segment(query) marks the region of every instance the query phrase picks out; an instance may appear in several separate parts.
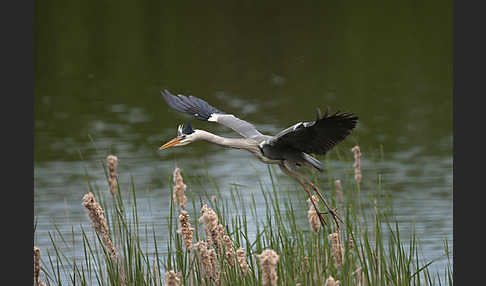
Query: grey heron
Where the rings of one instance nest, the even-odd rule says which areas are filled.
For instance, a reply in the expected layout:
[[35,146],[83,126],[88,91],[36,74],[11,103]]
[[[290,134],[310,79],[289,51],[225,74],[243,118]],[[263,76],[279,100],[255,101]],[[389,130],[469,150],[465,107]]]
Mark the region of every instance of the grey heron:
[[[162,90],[161,94],[168,105],[174,110],[191,115],[199,120],[219,123],[239,133],[243,138],[225,138],[200,129],[193,129],[191,123],[184,125],[179,125],[176,137],[161,146],[159,150],[177,146],[183,146],[201,140],[216,144],[220,146],[244,150],[248,151],[254,155],[261,161],[267,164],[277,164],[283,172],[297,181],[304,189],[310,198],[311,194],[310,187],[317,193],[336,223],[337,228],[339,228],[338,217],[334,209],[330,208],[315,185],[298,170],[304,166],[322,172],[323,168],[321,162],[310,154],[325,154],[337,144],[345,139],[355,127],[359,118],[352,113],[345,113],[337,112],[330,114],[328,108],[323,116],[318,108],[316,121],[297,123],[281,131],[274,136],[262,134],[251,124],[231,114],[226,113],[212,106],[205,101],[197,97],[171,94],[168,90]],[[322,216],[325,212],[320,212],[311,197],[310,201],[311,201],[319,216],[320,221],[324,228],[325,222]]]

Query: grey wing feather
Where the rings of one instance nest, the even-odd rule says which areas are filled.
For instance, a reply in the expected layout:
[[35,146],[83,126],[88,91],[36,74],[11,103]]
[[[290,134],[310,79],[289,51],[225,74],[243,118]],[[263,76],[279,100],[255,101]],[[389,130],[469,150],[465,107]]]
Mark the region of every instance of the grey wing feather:
[[241,135],[249,138],[262,135],[253,125],[230,114],[221,111],[210,105],[205,101],[199,98],[192,96],[187,97],[183,95],[174,95],[164,89],[161,93],[164,99],[170,107],[177,111],[189,114],[200,120],[207,121],[216,122],[232,129]]
[[257,137],[262,135],[253,125],[230,114],[215,114],[210,121],[214,121],[219,123],[232,129],[244,137],[250,138]]

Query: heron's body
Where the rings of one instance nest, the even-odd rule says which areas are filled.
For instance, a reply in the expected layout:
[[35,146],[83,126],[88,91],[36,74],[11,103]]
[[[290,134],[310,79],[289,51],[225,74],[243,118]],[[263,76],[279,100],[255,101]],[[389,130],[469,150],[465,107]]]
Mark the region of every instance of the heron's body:
[[194,96],[173,95],[165,89],[161,94],[171,108],[191,115],[199,120],[218,123],[230,128],[239,134],[244,138],[225,138],[203,130],[193,130],[191,124],[185,126],[179,125],[178,136],[159,148],[163,149],[175,146],[183,146],[198,140],[207,141],[225,147],[249,151],[261,161],[267,164],[278,164],[285,173],[296,180],[309,192],[305,187],[305,183],[310,184],[316,190],[315,186],[298,172],[299,167],[306,166],[322,172],[322,163],[309,154],[324,154],[347,137],[356,125],[358,118],[350,113],[337,113],[330,115],[327,110],[323,117],[318,108],[316,120],[311,122],[300,122],[285,129],[274,136],[262,134],[251,124],[232,115],[221,111],[210,105],[205,101]]

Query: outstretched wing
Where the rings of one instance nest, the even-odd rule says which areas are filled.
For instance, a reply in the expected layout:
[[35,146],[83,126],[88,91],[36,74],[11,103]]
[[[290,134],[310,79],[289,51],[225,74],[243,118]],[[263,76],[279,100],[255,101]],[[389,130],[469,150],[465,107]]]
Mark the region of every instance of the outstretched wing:
[[177,111],[189,114],[200,120],[205,121],[216,122],[232,129],[244,137],[250,138],[262,135],[253,125],[230,114],[221,111],[210,105],[205,101],[199,98],[192,96],[187,97],[183,95],[174,95],[164,89],[161,93],[164,99],[170,107]]
[[337,112],[332,115],[328,115],[328,111],[322,118],[318,110],[318,116],[316,120],[312,122],[300,122],[280,132],[272,139],[267,143],[272,146],[279,149],[282,148],[292,148],[310,154],[324,154],[331,149],[337,144],[345,139],[345,137],[349,135],[358,122],[358,117],[351,113],[341,113]]

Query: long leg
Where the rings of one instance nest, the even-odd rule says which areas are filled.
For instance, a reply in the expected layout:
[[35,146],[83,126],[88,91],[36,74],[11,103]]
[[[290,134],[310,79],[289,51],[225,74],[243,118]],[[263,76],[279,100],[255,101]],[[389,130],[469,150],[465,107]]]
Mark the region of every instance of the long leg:
[[322,216],[322,212],[320,212],[318,208],[314,202],[311,192],[308,188],[303,181],[300,180],[299,175],[295,172],[292,171],[283,164],[279,164],[280,167],[282,171],[295,180],[300,184],[307,193],[311,202],[317,213],[321,224],[323,228],[327,225],[326,224],[323,217]]
[[339,225],[338,221],[344,222],[342,220],[337,214],[334,209],[330,208],[325,199],[321,194],[319,191],[319,190],[316,185],[312,183],[309,179],[304,176],[302,176],[306,183],[308,183],[318,195],[323,202],[326,207],[328,211],[332,216],[334,221],[335,221],[337,229],[339,230]]

